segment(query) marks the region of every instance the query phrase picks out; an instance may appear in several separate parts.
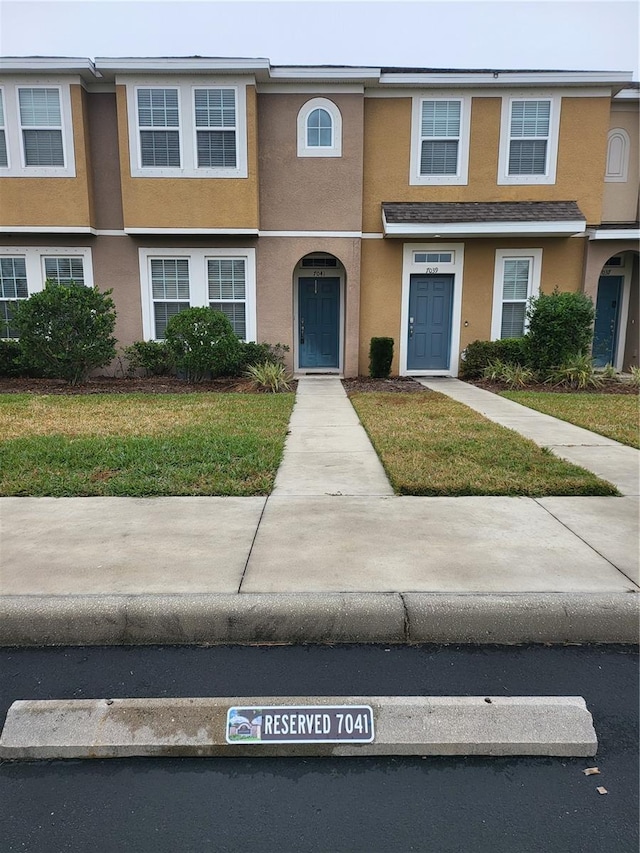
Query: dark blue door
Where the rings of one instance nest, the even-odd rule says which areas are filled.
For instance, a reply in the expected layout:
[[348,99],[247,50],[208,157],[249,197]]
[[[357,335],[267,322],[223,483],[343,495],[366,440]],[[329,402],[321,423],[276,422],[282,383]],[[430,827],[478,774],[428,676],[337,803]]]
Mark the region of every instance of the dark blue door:
[[453,285],[454,275],[412,275],[410,279],[409,316],[407,368],[411,370],[427,370],[448,369],[450,364],[450,355]]
[[304,277],[299,279],[299,336],[299,368],[339,368],[339,304],[340,282],[339,277],[316,278]]
[[593,362],[595,366],[602,367],[608,364],[614,364],[618,333],[618,322],[623,280],[623,276],[603,276],[599,280],[596,308],[596,317],[594,327],[593,352]]

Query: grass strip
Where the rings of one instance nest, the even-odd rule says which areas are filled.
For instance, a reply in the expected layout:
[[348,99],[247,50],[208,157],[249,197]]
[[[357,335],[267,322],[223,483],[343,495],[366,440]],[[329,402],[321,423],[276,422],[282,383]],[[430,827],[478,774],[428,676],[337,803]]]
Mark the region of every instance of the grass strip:
[[196,394],[188,395],[101,395],[69,396],[7,395],[0,398],[0,496],[81,496],[264,495],[270,493],[282,454],[294,395]]
[[357,392],[350,398],[379,456],[396,493],[403,495],[452,496],[473,495],[543,496],[556,495],[616,495],[615,487],[581,468],[567,463],[513,431],[489,421],[471,409],[439,393],[401,394]]
[[636,448],[640,449],[639,416],[638,397],[634,395],[561,393],[554,393],[519,391],[501,392],[502,396],[528,407],[547,414]]

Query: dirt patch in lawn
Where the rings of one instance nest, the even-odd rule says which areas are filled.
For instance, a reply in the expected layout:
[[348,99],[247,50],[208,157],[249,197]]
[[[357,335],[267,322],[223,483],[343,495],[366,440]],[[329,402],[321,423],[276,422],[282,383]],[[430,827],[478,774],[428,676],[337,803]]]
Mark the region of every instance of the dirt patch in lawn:
[[504,391],[524,391],[569,394],[595,394],[638,395],[640,389],[629,382],[621,381],[604,381],[602,385],[597,387],[591,386],[580,389],[562,386],[554,386],[542,383],[527,383],[526,386],[516,388],[510,387],[505,383],[482,379],[475,380],[464,380],[469,384],[498,394]]
[[364,376],[352,378],[346,378],[342,380],[344,387],[348,394],[358,392],[430,393],[430,391],[410,377],[394,377],[386,379],[376,379]]
[[[68,395],[145,393],[150,394],[210,393],[266,393],[255,389],[250,380],[240,377],[228,377],[197,383],[192,383],[171,377],[156,377],[136,378],[95,377],[81,385],[73,386],[62,380],[35,378],[0,378],[0,393],[31,393],[44,395],[57,394]],[[290,389],[294,392],[297,384],[294,380]]]

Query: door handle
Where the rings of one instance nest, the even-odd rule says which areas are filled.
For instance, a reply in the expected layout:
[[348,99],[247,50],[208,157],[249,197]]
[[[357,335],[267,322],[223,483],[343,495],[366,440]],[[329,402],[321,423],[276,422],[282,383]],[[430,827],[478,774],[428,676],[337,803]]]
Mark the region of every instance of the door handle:
[[300,323],[300,344],[303,345],[305,341],[305,331],[304,320],[305,319],[301,318]]
[[413,325],[410,325],[409,328],[409,338],[412,338],[413,336],[414,329]]

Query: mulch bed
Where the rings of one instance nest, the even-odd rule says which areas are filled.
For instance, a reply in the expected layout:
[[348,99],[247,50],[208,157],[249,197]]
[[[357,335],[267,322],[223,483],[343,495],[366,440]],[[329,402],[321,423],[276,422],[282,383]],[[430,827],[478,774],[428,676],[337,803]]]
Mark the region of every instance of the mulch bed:
[[393,377],[386,379],[376,379],[366,376],[360,376],[352,378],[346,378],[342,380],[343,385],[348,393],[359,392],[383,392],[416,393],[429,393],[429,390],[410,377]]
[[[156,377],[135,378],[96,377],[81,385],[72,386],[62,380],[18,378],[0,378],[0,393],[31,393],[45,395],[56,394],[60,395],[117,394],[144,393],[151,394],[170,394],[220,392],[231,393],[264,393],[255,389],[249,380],[239,377],[228,377],[196,383],[190,383],[176,378],[154,376]],[[294,391],[297,383],[291,382],[291,386]]]

